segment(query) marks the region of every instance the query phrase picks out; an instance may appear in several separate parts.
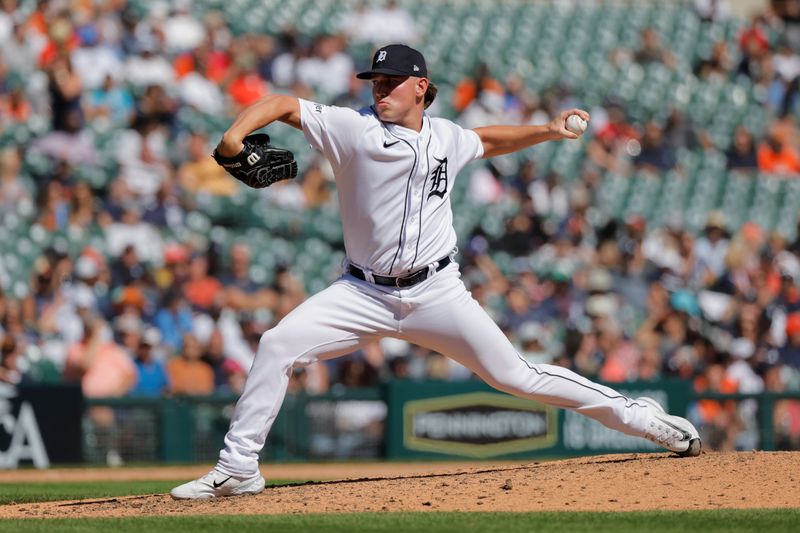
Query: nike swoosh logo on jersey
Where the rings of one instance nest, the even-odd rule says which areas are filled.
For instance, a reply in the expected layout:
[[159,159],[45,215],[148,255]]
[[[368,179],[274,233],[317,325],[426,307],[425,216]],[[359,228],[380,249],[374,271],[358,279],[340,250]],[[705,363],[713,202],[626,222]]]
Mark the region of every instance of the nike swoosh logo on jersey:
[[226,479],[218,483],[215,480],[212,484],[215,489],[220,487],[224,484],[229,480],[230,480],[232,476],[228,476]]
[[383,143],[383,147],[386,148],[388,148],[394,145],[399,143],[401,141],[395,141],[391,143],[387,143],[385,140]]

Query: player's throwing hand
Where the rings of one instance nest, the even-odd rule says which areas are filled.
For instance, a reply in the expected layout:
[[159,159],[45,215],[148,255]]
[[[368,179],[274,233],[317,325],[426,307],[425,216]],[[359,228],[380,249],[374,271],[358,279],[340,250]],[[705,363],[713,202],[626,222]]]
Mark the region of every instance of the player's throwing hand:
[[589,122],[590,118],[589,113],[580,109],[574,108],[560,112],[548,125],[551,132],[557,135],[561,138],[572,139],[576,139],[580,137],[581,133],[577,133],[568,129],[568,118],[573,115],[577,115],[587,123]]

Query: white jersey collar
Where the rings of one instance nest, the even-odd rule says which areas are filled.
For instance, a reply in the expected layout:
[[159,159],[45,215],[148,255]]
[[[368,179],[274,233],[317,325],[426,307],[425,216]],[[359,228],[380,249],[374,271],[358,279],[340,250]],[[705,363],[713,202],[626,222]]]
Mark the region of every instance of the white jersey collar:
[[409,141],[416,141],[420,138],[427,138],[430,133],[430,118],[427,112],[423,112],[423,121],[421,130],[418,132],[412,129],[392,123],[381,121],[373,105],[370,108],[375,116],[387,131],[393,136]]

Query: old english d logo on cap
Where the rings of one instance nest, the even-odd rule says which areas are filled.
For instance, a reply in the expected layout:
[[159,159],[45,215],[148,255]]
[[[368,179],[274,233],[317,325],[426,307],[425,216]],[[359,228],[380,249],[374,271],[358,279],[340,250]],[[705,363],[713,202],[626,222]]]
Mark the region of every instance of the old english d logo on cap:
[[378,74],[401,76],[406,76],[427,77],[427,69],[425,60],[422,54],[418,51],[405,45],[399,44],[392,44],[381,48],[374,54],[371,70],[357,74],[358,79],[369,79]]

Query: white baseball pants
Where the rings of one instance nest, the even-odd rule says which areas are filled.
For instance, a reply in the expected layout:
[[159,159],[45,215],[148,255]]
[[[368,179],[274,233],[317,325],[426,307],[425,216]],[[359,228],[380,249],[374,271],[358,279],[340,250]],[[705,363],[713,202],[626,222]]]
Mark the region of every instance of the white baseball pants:
[[532,365],[525,361],[500,329],[472,297],[460,279],[458,265],[453,263],[430,278],[410,288],[399,289],[374,285],[346,274],[326,289],[309,298],[263,335],[242,395],[238,401],[217,467],[223,473],[237,477],[250,477],[258,471],[258,456],[284,399],[292,367],[341,356],[356,350],[369,340],[387,336],[399,338],[435,351],[453,359],[470,369],[490,385],[509,394],[576,411],[594,419],[611,428],[635,436],[644,436],[647,419],[647,408],[607,387],[595,383],[563,367],[552,365]]

